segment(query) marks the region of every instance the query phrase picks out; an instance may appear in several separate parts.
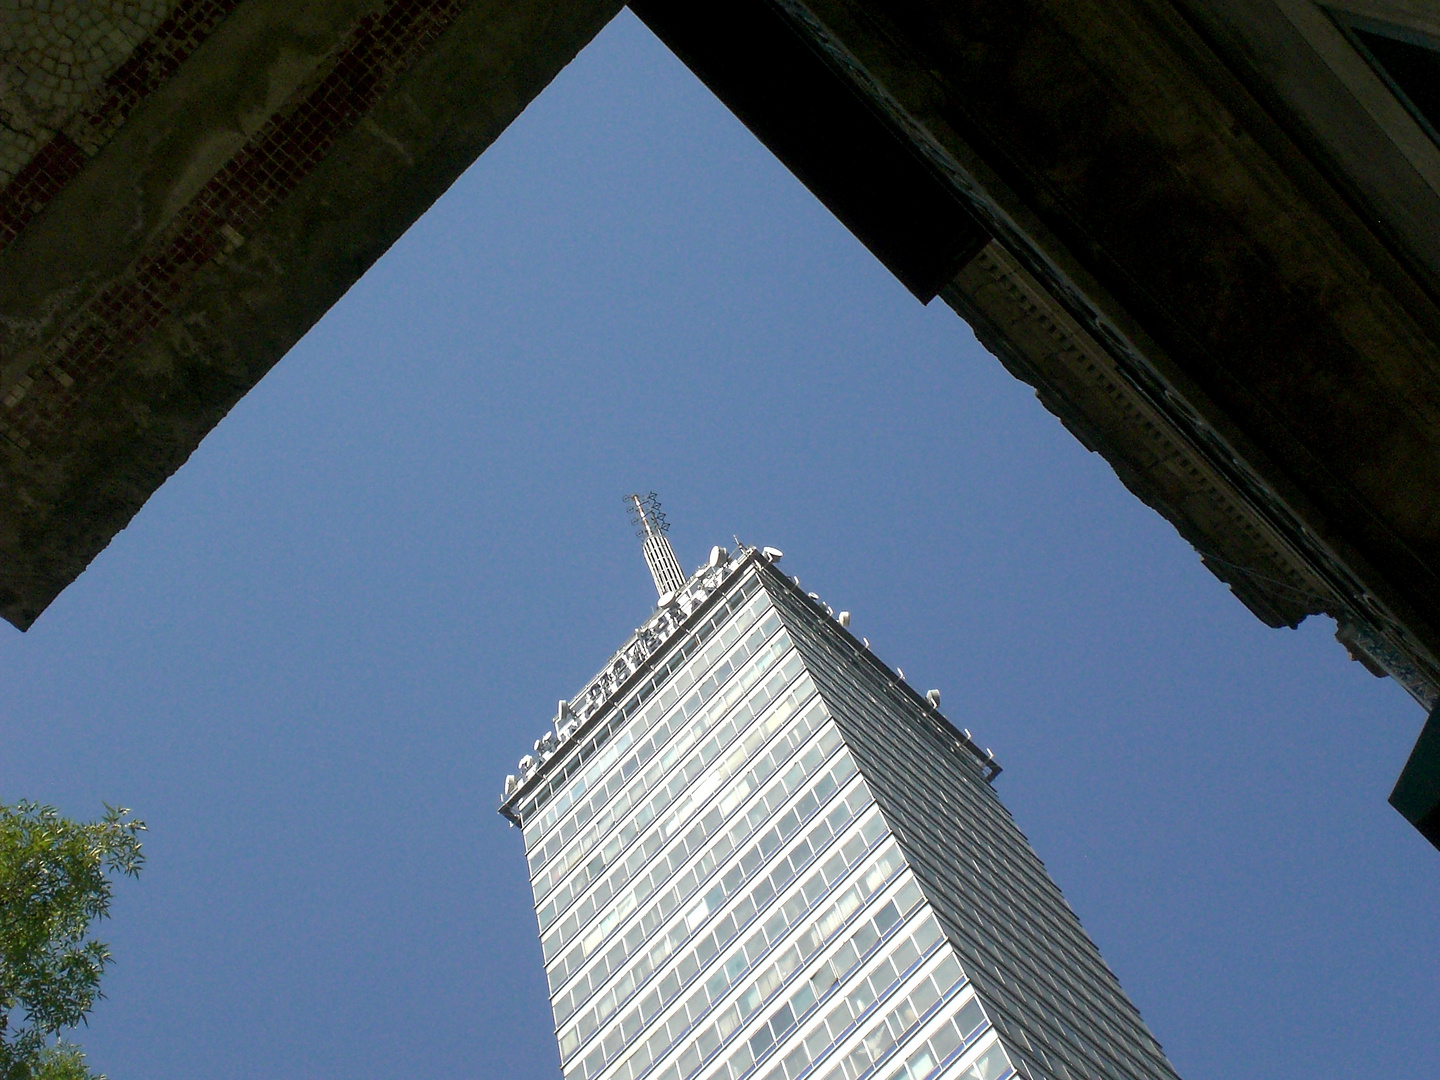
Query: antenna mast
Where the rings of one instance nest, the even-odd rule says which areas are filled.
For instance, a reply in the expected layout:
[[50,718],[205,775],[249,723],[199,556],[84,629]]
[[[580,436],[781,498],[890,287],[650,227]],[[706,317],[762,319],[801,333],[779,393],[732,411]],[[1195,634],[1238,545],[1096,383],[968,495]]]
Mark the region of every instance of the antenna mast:
[[657,494],[652,491],[644,498],[634,492],[624,498],[630,509],[632,522],[637,528],[637,536],[641,538],[644,557],[660,597],[684,587],[686,578],[674,553],[667,536],[669,525],[661,509]]

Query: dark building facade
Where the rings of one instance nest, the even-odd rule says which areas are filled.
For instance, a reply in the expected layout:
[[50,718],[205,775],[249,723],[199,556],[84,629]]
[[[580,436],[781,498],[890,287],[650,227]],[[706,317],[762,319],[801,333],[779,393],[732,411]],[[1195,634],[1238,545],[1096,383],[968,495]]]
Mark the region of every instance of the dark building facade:
[[[1426,0],[634,0],[632,9],[921,302],[943,301],[1136,496],[1166,518],[1257,618],[1277,628],[1326,614],[1352,659],[1399,682],[1428,713],[1440,705],[1440,99],[1440,17]],[[225,414],[619,11],[616,0],[188,0],[87,0],[0,8],[0,616],[24,630],[74,580]],[[1435,721],[1390,800],[1436,844],[1440,837],[1440,719]]]

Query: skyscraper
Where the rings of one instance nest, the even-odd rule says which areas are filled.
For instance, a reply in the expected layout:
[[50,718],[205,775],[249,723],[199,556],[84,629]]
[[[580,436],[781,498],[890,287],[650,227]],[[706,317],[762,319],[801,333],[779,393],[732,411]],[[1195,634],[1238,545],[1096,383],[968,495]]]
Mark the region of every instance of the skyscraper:
[[577,697],[560,703],[554,723],[505,782],[501,813],[522,828],[565,1080],[869,1080],[1004,1080],[1015,1075],[1037,1080],[1174,1080],[1176,1074],[992,788],[1000,769],[991,754],[942,717],[937,694],[921,697],[847,630],[848,622],[779,571],[775,549],[713,549],[707,565],[683,582],[654,496],[630,500],[661,603]]

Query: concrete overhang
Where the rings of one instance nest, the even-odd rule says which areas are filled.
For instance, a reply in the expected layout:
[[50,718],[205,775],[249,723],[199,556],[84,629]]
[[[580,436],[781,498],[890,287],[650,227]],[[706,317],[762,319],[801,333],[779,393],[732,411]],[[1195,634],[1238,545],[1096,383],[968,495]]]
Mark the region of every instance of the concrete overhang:
[[[923,302],[939,296],[1136,495],[1167,518],[1257,617],[1277,628],[1325,612],[1352,656],[1376,673],[1393,675],[1428,711],[1440,699],[1440,151],[1424,119],[1346,33],[1350,15],[1440,42],[1440,25],[1418,0],[1361,0],[1322,7],[1310,0],[636,0],[633,10]],[[617,11],[617,3],[378,0],[293,6],[266,0],[186,0],[86,67],[12,48],[12,76],[0,111],[0,305],[0,613],[22,629],[78,574],[210,429]],[[1397,804],[1415,821],[1418,795],[1440,787],[1416,776],[1440,762],[1429,750],[1413,760]]]
[[[35,8],[4,9],[8,92],[0,101],[0,523],[0,614],[23,630],[93,559],[226,413],[504,129],[621,7],[612,0],[323,0],[300,4],[268,0],[180,0],[143,27],[88,2],[41,16]],[[70,64],[96,41],[125,43],[99,71]]]

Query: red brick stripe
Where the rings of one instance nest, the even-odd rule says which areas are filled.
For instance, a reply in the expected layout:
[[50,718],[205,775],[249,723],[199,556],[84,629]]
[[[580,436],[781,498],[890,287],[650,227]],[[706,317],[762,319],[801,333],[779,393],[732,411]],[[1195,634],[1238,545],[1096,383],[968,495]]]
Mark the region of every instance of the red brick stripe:
[[384,92],[440,35],[461,11],[464,0],[393,0],[385,8],[358,21],[325,75],[299,91],[199,193],[127,275],[93,297],[29,372],[30,385],[17,400],[13,392],[0,409],[0,430],[22,448],[38,447],[63,428],[83,395],[94,391],[119,367],[126,355],[145,341],[189,292],[195,275],[203,266],[252,233],[378,101]]
[[240,0],[183,0],[101,84],[92,105],[82,110],[33,157],[0,193],[0,251],[9,246],[32,219],[80,171],[88,157],[97,153],[140,102],[171,77],[183,62],[236,6]]
[[67,126],[76,142],[93,155],[104,145],[137,105],[171,77],[181,65],[211,34],[238,4],[240,0],[182,0],[158,26],[102,84],[103,96]]
[[0,194],[0,250],[8,246],[28,223],[79,171],[88,158],[65,134],[57,134],[36,153]]

